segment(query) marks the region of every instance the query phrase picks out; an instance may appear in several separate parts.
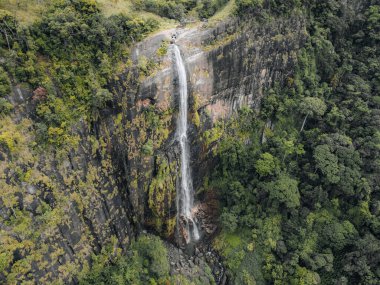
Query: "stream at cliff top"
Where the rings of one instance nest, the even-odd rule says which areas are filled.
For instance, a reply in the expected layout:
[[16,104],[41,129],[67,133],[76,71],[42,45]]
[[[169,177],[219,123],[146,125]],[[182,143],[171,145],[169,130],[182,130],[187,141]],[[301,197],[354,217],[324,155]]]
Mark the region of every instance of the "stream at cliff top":
[[179,141],[181,153],[180,159],[181,169],[181,177],[180,190],[177,195],[179,218],[177,223],[183,230],[181,234],[185,239],[187,244],[193,241],[197,241],[200,237],[198,228],[196,223],[194,220],[192,211],[194,202],[194,195],[190,165],[190,154],[189,143],[187,135],[188,127],[188,95],[187,76],[185,67],[179,47],[173,43],[173,48],[177,72],[178,72],[178,81],[180,101],[179,104],[179,115],[177,125],[177,140]]

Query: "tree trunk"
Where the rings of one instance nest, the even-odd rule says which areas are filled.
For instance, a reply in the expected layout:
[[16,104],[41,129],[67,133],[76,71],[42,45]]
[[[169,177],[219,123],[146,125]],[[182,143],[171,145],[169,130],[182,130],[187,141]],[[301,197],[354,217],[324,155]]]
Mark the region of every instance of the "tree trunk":
[[8,36],[6,31],[5,30],[3,31],[7,42],[9,52],[11,50],[9,41]]
[[309,113],[307,113],[303,121],[302,127],[301,127],[300,132],[300,134],[303,130],[306,123],[307,118],[309,115]]

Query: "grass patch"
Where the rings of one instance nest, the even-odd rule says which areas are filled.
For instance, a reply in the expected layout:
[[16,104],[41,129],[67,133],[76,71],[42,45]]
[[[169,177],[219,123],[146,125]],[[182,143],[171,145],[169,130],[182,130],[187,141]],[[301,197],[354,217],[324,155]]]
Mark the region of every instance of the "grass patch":
[[0,0],[0,9],[7,10],[18,20],[20,24],[26,26],[31,24],[37,20],[42,17],[44,11],[48,5],[49,1],[27,0]]
[[213,49],[215,49],[219,47],[224,46],[230,43],[234,40],[239,36],[240,32],[236,32],[232,34],[228,34],[222,38],[220,38],[203,47],[204,52],[205,51],[209,51]]
[[236,9],[236,5],[235,0],[230,0],[229,2],[212,16],[208,21],[210,25],[212,25],[226,19],[234,13]]
[[[44,11],[51,5],[53,1],[29,0],[0,0],[0,9],[7,10],[18,20],[21,25],[26,26],[30,25],[44,16]],[[118,14],[124,14],[143,19],[152,18],[159,22],[159,30],[163,30],[172,28],[179,24],[177,21],[161,17],[153,13],[142,11],[136,11],[132,2],[128,0],[96,0],[102,13],[107,17]]]
[[[54,1],[30,0],[0,0],[0,9],[7,10],[18,20],[21,25],[26,26],[30,25],[41,18],[44,14],[44,12]],[[151,18],[157,20],[159,24],[159,29],[160,31],[173,28],[178,25],[178,21],[158,16],[157,14],[144,11],[136,11],[133,2],[129,0],[96,0],[103,14],[107,17],[121,13],[144,19]],[[229,17],[234,12],[236,7],[235,0],[231,0],[213,16],[209,20],[209,25],[215,24]],[[196,25],[200,24],[197,20]]]
[[156,14],[144,11],[136,11],[135,7],[132,1],[126,0],[95,0],[99,3],[99,7],[104,15],[107,17],[118,14],[123,14],[130,15],[134,17],[141,18],[145,20],[149,18],[156,20],[159,24],[159,30],[163,30],[172,28],[179,24],[177,21],[161,17]]
[[249,231],[245,229],[241,229],[239,233],[231,233],[223,232],[216,237],[214,241],[214,246],[223,256],[227,256],[234,251],[239,250],[245,248],[248,243],[249,237],[250,232]]
[[125,0],[99,0],[95,1],[98,2],[100,8],[106,17],[116,14],[120,14],[121,13],[128,14],[132,13],[134,9],[133,4],[131,1]]

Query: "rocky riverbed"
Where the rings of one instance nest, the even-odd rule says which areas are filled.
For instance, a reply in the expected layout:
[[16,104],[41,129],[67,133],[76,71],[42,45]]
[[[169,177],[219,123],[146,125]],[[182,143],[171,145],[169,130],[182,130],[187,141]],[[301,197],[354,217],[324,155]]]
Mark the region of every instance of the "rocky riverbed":
[[173,276],[178,275],[182,275],[196,284],[200,284],[204,285],[213,284],[224,285],[229,284],[225,273],[225,269],[222,264],[220,256],[213,250],[209,244],[203,244],[190,246],[185,250],[178,248],[170,243],[166,244],[168,251],[168,256],[170,263],[170,274]]

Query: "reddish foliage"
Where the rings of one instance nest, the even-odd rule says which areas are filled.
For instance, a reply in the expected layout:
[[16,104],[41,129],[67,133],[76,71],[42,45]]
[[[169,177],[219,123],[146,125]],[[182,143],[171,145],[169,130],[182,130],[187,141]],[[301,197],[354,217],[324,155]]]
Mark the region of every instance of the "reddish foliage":
[[47,97],[48,92],[47,91],[44,87],[39,87],[33,91],[33,93],[32,100],[34,101],[38,101],[45,100]]
[[137,102],[137,106],[140,110],[141,106],[142,108],[146,108],[150,105],[152,104],[151,99],[147,98],[148,99],[142,99]]

